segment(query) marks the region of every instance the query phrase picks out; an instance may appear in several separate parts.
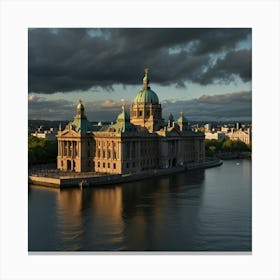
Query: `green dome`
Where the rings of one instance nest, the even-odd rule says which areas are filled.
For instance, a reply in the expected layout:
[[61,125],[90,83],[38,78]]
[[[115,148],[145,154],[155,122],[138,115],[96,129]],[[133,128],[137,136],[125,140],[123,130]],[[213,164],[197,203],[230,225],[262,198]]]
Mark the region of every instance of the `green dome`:
[[141,103],[139,102],[145,103],[149,103],[158,104],[159,102],[159,100],[157,94],[149,88],[145,89],[143,89],[137,93],[134,99],[134,103]]

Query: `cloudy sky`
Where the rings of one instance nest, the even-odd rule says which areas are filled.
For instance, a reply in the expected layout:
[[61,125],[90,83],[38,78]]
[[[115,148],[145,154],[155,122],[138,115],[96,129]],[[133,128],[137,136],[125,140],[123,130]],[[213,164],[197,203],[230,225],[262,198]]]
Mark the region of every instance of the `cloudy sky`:
[[57,29],[33,28],[28,31],[28,111],[29,119],[70,120],[74,117],[77,100],[82,99],[85,106],[87,118],[92,121],[111,121],[115,119],[123,103],[130,105],[136,94],[142,88],[143,69],[149,67],[150,87],[157,93],[163,108],[163,117],[167,117],[171,111],[176,118],[182,110],[190,120],[220,121],[235,120],[251,120],[252,102],[251,80],[252,76],[252,58],[251,29],[243,28],[236,28],[232,29],[224,28],[213,29],[209,28],[177,28],[161,29],[157,28],[139,29],[135,28],[111,29],[76,29],[63,28]]

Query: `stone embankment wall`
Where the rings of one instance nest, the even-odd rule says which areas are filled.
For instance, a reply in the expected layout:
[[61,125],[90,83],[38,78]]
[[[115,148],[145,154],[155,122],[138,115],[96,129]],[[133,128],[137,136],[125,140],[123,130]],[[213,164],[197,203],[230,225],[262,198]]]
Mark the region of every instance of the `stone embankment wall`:
[[48,177],[44,176],[33,174],[29,176],[29,183],[33,184],[59,188],[80,187],[94,186],[98,186],[112,184],[123,183],[140,180],[148,178],[161,176],[168,175],[181,172],[188,170],[200,169],[214,167],[222,164],[222,161],[218,159],[214,160],[210,160],[202,163],[189,164],[185,167],[179,167],[173,168],[152,170],[135,173],[120,175],[98,175],[90,176],[83,174],[80,175],[76,173],[72,175],[64,176],[57,178]]

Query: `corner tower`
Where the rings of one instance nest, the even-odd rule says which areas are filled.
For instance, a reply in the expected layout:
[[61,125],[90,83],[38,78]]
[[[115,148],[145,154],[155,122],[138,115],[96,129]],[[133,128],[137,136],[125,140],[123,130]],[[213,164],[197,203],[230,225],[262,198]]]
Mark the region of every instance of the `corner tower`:
[[76,114],[73,121],[67,124],[64,130],[59,129],[57,136],[58,146],[57,169],[66,171],[85,172],[92,171],[94,170],[93,157],[95,148],[93,140],[92,129],[91,123],[87,119],[85,112],[85,108],[81,100],[80,100],[76,108]]
[[136,95],[130,109],[130,113],[131,123],[145,127],[151,132],[158,130],[164,126],[164,122],[162,118],[162,109],[157,94],[150,88],[149,83],[148,72],[148,68],[144,68],[144,75],[142,89]]

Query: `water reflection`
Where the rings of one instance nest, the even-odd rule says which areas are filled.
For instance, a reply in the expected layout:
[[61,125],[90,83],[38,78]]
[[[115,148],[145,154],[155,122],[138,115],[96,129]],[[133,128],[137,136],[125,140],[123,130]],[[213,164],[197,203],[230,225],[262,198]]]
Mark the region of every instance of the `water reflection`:
[[[221,176],[221,171],[208,169],[176,174],[169,176],[102,188],[94,188],[57,190],[31,186],[29,193],[29,250],[54,251],[112,251],[116,250],[133,251],[177,251],[200,250],[204,248],[214,248],[205,246],[207,242],[207,233],[217,235],[217,231],[226,233],[222,238],[229,238],[227,219],[229,218],[227,203],[231,206],[231,216],[237,218],[236,214],[246,217],[241,221],[234,222],[234,226],[242,225],[248,239],[248,230],[246,226],[250,220],[250,213],[244,208],[238,212],[233,205],[238,197],[232,190],[220,191],[217,176]],[[235,196],[232,204],[227,202],[221,204],[221,194],[231,196],[233,192]],[[216,205],[223,205],[224,213],[220,212]],[[35,211],[42,211],[41,217],[36,216]],[[224,183],[226,179],[218,179]],[[247,199],[243,197],[245,204]],[[222,220],[222,226],[218,225]],[[240,172],[246,174],[245,170]]]

